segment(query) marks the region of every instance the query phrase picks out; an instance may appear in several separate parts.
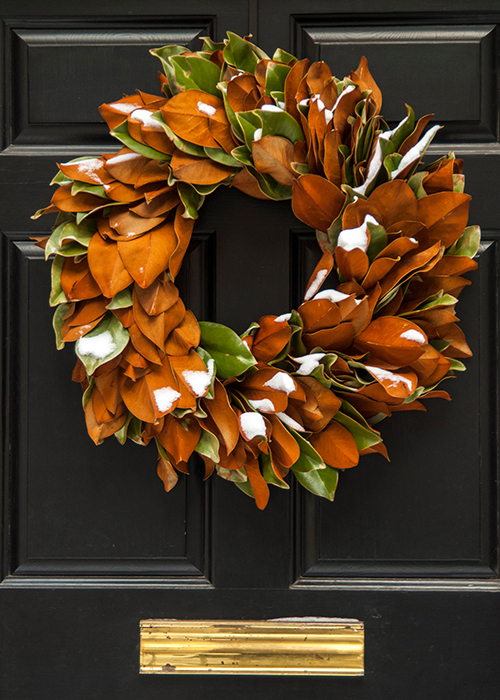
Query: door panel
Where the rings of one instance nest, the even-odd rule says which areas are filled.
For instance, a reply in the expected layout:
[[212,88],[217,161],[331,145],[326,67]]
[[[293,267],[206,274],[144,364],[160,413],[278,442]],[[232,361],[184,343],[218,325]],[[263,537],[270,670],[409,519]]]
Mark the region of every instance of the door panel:
[[[334,2],[328,0],[247,2],[192,0],[185,7],[171,0],[135,2],[53,0],[18,3],[5,0],[2,8],[5,98],[3,148],[0,155],[2,312],[3,486],[0,695],[7,700],[118,698],[122,700],[207,697],[322,699],[335,694],[348,700],[422,699],[484,700],[498,695],[500,674],[496,656],[500,640],[498,561],[498,243],[498,172],[500,161],[497,73],[500,14],[496,0],[480,0],[471,11],[466,0],[457,0],[451,13],[443,0],[418,0],[406,9],[399,0]],[[217,478],[201,482],[199,465],[167,495],[156,475],[156,451],[108,439],[96,449],[86,433],[79,386],[70,382],[74,349],[55,350],[48,299],[50,268],[28,237],[50,230],[50,216],[31,222],[29,216],[48,201],[56,163],[81,155],[118,150],[97,113],[98,105],[139,89],[156,93],[158,63],[146,49],[173,42],[199,48],[198,36],[210,34],[221,40],[228,29],[243,35],[252,32],[257,43],[270,53],[279,45],[301,57],[327,61],[338,77],[355,68],[364,53],[384,93],[384,113],[391,123],[404,117],[404,100],[421,116],[431,110],[443,126],[428,160],[452,150],[465,159],[466,191],[473,196],[470,219],[484,228],[478,268],[457,309],[474,354],[465,374],[448,383],[453,402],[427,401],[427,412],[400,413],[380,425],[392,462],[373,454],[342,475],[334,504],[314,498],[302,489],[274,490],[263,513],[231,484]],[[179,281],[183,298],[199,319],[212,319],[241,331],[264,314],[281,314],[298,305],[320,254],[313,233],[294,217],[289,203],[262,202],[225,188],[210,196],[203,207]],[[366,623],[365,678],[209,677],[139,676],[139,620],[148,618],[253,619],[310,615],[357,618]]]

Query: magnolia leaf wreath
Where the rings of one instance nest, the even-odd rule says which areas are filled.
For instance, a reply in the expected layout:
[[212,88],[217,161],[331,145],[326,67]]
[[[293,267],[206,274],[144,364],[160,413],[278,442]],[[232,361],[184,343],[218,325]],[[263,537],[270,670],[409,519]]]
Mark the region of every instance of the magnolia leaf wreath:
[[[181,46],[167,46],[150,52],[162,61],[161,97],[139,92],[99,108],[112,133],[124,146],[116,153],[62,162],[52,184],[58,185],[50,205],[34,215],[58,212],[54,232],[37,243],[53,258],[51,298],[57,347],[76,341],[77,362],[72,378],[82,384],[87,430],[97,445],[110,435],[144,445],[155,439],[159,453],[158,473],[169,492],[194,451],[203,457],[207,478],[214,471],[240,488],[263,510],[269,500],[269,484],[288,489],[288,472],[314,494],[333,500],[340,471],[357,465],[361,454],[387,453],[375,424],[398,410],[424,410],[422,398],[450,396],[437,385],[464,367],[461,360],[472,355],[454,314],[458,296],[469,282],[461,275],[475,269],[481,231],[467,224],[470,197],[464,193],[462,163],[452,153],[419,170],[423,155],[440,126],[425,130],[433,114],[416,121],[413,110],[392,130],[380,115],[382,96],[364,57],[351,75],[339,81],[324,62],[301,61],[279,48],[271,58],[249,41],[230,32],[222,44],[205,37],[202,51],[192,52]],[[203,199],[221,185],[232,186],[255,198],[291,201],[295,216],[316,231],[322,256],[308,284],[302,305],[288,314],[264,316],[240,337],[231,329],[213,322],[199,322],[183,303],[175,284]],[[337,275],[336,288],[320,289],[333,268]]]

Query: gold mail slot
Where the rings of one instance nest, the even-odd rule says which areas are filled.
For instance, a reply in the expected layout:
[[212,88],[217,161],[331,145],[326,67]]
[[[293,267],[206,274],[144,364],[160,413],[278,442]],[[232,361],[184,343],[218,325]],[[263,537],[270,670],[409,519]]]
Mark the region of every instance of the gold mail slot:
[[201,620],[193,621],[144,619],[140,623],[140,674],[205,674],[316,675],[358,676],[364,674],[364,627],[362,621],[334,618],[288,618],[276,620],[256,621],[237,621]]

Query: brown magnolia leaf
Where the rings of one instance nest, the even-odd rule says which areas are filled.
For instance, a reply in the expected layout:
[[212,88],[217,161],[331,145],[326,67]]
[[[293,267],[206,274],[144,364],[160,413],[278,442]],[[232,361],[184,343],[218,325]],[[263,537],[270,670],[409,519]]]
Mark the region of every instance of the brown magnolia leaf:
[[177,239],[177,245],[173,254],[170,260],[170,273],[174,279],[177,275],[180,269],[185,254],[189,246],[194,225],[194,220],[185,216],[185,206],[182,204],[177,207],[174,222],[174,228]]
[[116,433],[124,424],[127,418],[127,414],[126,412],[106,423],[99,423],[96,418],[93,409],[92,401],[89,400],[86,405],[85,410],[85,417],[87,429],[89,435],[96,445],[98,445],[106,438]]
[[136,283],[141,287],[145,288],[151,285],[154,281],[164,270],[168,269],[170,259],[177,247],[177,238],[172,221],[168,221],[148,232],[139,238],[126,241],[121,241],[117,243],[119,253],[126,268]]
[[104,240],[99,233],[95,233],[90,242],[88,249],[88,261],[91,273],[101,289],[104,296],[111,298],[130,285],[133,281],[132,277],[126,269],[119,254],[117,243],[110,240]]
[[210,129],[211,123],[228,124],[223,102],[219,98],[199,90],[187,90],[173,96],[161,109],[164,120],[177,136],[191,143],[206,147],[218,148],[219,144],[212,134]]
[[313,377],[306,376],[300,378],[300,383],[312,392],[317,402],[321,415],[317,416],[311,412],[310,415],[305,415],[303,411],[299,408],[298,409],[304,417],[304,425],[308,431],[316,432],[321,430],[328,424],[339,409],[341,405],[341,401],[335,394]]
[[300,123],[300,115],[297,108],[297,92],[299,85],[304,78],[307,72],[309,64],[309,59],[302,59],[293,66],[287,76],[285,83],[284,98],[285,96],[285,108],[287,112],[293,116],[296,121]]
[[332,78],[332,73],[330,68],[324,61],[312,62],[307,72],[306,77],[307,84],[312,95],[313,94],[320,94],[325,86]]
[[139,354],[148,361],[155,364],[161,364],[165,353],[160,349],[140,331],[135,322],[128,329],[132,345]]
[[164,484],[165,491],[168,492],[174,488],[178,480],[177,474],[175,470],[169,461],[163,457],[164,456],[159,455],[157,470],[158,475]]
[[263,316],[259,321],[259,327],[252,339],[252,352],[257,360],[264,362],[268,362],[275,358],[283,349],[289,341],[291,336],[291,329],[286,319],[274,316]]
[[292,208],[295,215],[302,221],[313,228],[326,232],[341,210],[345,200],[345,195],[333,184],[327,180],[317,175],[308,174],[301,176],[293,182]]
[[109,226],[116,231],[120,237],[118,240],[131,240],[151,230],[163,222],[165,218],[164,216],[145,218],[136,214],[129,210],[111,212],[109,219]]
[[162,364],[153,366],[150,373],[135,382],[127,377],[122,377],[120,383],[121,395],[128,409],[140,420],[153,423],[159,418],[171,412],[177,405],[181,396],[177,381],[172,371],[168,358],[164,357]]
[[314,270],[308,282],[304,297],[304,301],[307,301],[313,297],[319,290],[333,267],[333,257],[331,252],[328,249],[324,250],[321,258]]
[[[367,370],[385,389],[390,396],[404,399],[410,396],[416,389],[418,382],[418,377],[414,372],[404,371],[399,371],[395,372],[373,365],[365,365]],[[415,362],[412,366],[414,368]]]
[[269,488],[260,471],[258,460],[247,458],[245,465],[245,470],[251,485],[257,507],[262,511],[266,506],[269,499]]
[[445,191],[453,191],[454,187],[454,174],[455,158],[449,158],[438,164],[437,167],[427,174],[422,181],[422,185],[428,195]]
[[382,94],[377,84],[369,71],[367,59],[363,56],[360,60],[360,62],[356,70],[350,74],[350,79],[358,84],[362,91],[371,90],[371,98],[374,102],[376,106],[376,113],[380,113],[382,102]]
[[333,419],[326,428],[319,432],[312,435],[310,441],[313,446],[320,455],[326,464],[332,467],[340,469],[350,468],[357,465],[359,461],[359,453],[354,439],[350,432],[343,426]]
[[149,202],[145,201],[131,208],[131,212],[145,218],[151,218],[160,217],[175,208],[180,203],[180,199],[176,188],[167,187],[164,192],[153,198]]
[[69,178],[73,180],[93,185],[103,185],[112,181],[110,174],[105,170],[104,166],[106,161],[102,158],[90,158],[74,162],[57,164],[60,170]]
[[454,192],[443,192],[429,195],[418,200],[418,218],[427,228],[430,242],[440,241],[447,248],[453,244],[462,234],[467,224],[470,199],[470,195]]
[[242,73],[244,74],[234,76],[227,84],[227,99],[232,110],[236,113],[255,110],[261,97],[261,94],[255,77],[249,73]]
[[166,353],[170,356],[182,356],[187,354],[191,348],[197,347],[200,342],[200,327],[194,315],[190,310],[186,310],[184,317],[180,323],[174,328],[168,336],[164,348]]
[[285,468],[290,468],[299,459],[300,453],[300,449],[298,444],[295,439],[287,429],[283,425],[281,421],[274,415],[270,414],[265,418],[271,423],[272,431],[270,441],[270,447],[273,459]]
[[334,328],[324,329],[311,333],[304,333],[302,339],[306,349],[310,352],[319,347],[324,350],[343,352],[349,348],[352,342],[354,335],[354,328],[352,323],[346,322]]
[[303,323],[304,331],[308,333],[327,328],[335,328],[341,321],[341,314],[337,304],[325,298],[320,299],[314,299],[304,303],[299,307],[298,312],[302,319]]
[[177,149],[172,156],[171,166],[174,176],[179,180],[195,184],[205,185],[216,184],[228,178],[234,172],[234,168],[219,163],[207,158],[202,158],[188,154]]
[[410,321],[399,317],[392,317],[384,316],[373,320],[367,328],[356,336],[353,343],[355,348],[365,352],[370,352],[370,364],[374,363],[372,358],[377,358],[388,364],[397,368],[406,366],[417,360],[424,353],[427,342],[427,338],[419,327]]
[[339,147],[342,143],[339,132],[332,130],[327,133],[324,142],[324,160],[323,164],[325,175],[329,181],[338,187],[342,184],[342,174],[343,158],[339,151]]
[[136,284],[134,286],[134,293],[142,307],[148,315],[156,315],[165,311],[171,307],[179,299],[179,291],[175,285],[164,275],[160,275],[149,287],[143,288]]
[[196,353],[194,349],[190,349],[184,356],[169,357],[170,364],[178,380],[179,384],[184,384],[186,388],[194,397],[199,398],[204,397],[207,393],[210,387],[212,378],[200,356]]
[[88,263],[87,256],[77,262],[75,258],[69,257],[65,259],[61,274],[61,286],[68,300],[74,300],[89,299],[97,297],[101,295],[101,290],[96,281],[91,274]]
[[229,455],[233,451],[240,437],[238,417],[231,406],[226,390],[217,379],[214,383],[214,399],[204,398],[201,402],[204,408],[209,414],[219,430]]
[[86,192],[79,192],[75,195],[71,195],[72,185],[65,185],[58,187],[50,202],[61,211],[70,212],[83,212],[90,211],[97,207],[101,206],[106,200],[102,198]]
[[164,426],[158,438],[163,446],[173,458],[176,463],[181,462],[187,462],[198,443],[201,433],[201,428],[198,422],[193,416],[187,415],[182,418],[177,418],[170,413],[164,420]]
[[347,280],[362,280],[368,272],[369,264],[367,253],[359,248],[355,248],[349,251],[338,245],[335,249],[335,258],[337,266],[343,278]]
[[278,136],[267,135],[258,140],[253,142],[252,149],[252,154],[255,167],[259,173],[269,175],[280,184],[291,187],[295,178],[291,166],[294,154],[294,148],[292,143],[288,139]]
[[142,169],[148,162],[147,158],[127,148],[122,148],[117,154],[107,157],[105,167],[106,171],[115,179],[125,184],[136,185]]

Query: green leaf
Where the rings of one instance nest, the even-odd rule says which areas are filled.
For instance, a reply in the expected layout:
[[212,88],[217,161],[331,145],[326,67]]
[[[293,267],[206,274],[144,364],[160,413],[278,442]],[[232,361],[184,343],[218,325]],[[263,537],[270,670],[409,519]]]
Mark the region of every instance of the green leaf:
[[135,416],[133,416],[130,421],[128,426],[127,433],[127,437],[131,439],[135,443],[140,445],[144,445],[144,441],[142,437],[142,421]]
[[174,68],[170,61],[171,57],[187,52],[189,50],[184,46],[174,45],[170,45],[159,48],[149,50],[152,55],[157,57],[161,60],[164,72],[168,80],[170,89],[172,94],[176,94],[181,90],[179,90],[175,80],[175,73]]
[[223,51],[225,46],[225,42],[215,42],[209,37],[199,37],[204,41],[203,45],[202,50],[208,52]]
[[292,465],[291,469],[295,472],[309,472],[315,470],[321,470],[326,468],[326,465],[319,454],[314,448],[309,441],[304,438],[301,434],[288,427],[287,428],[298,444],[300,449],[300,455],[298,460]]
[[56,255],[53,261],[51,271],[51,283],[50,306],[55,306],[68,301],[61,285],[61,273],[65,260],[63,256]]
[[253,167],[252,153],[245,144],[240,146],[236,147],[231,151],[232,156],[236,159],[239,165],[243,164],[244,165]]
[[458,359],[452,358],[447,358],[450,362],[451,364],[450,369],[456,371],[465,371],[466,369],[465,365],[460,361]]
[[132,306],[133,302],[133,287],[132,285],[116,294],[111,301],[106,307],[108,310],[126,308]]
[[427,310],[434,308],[446,306],[452,306],[456,304],[458,300],[457,298],[449,294],[444,294],[441,290],[438,294],[428,298],[425,302],[419,305],[416,309],[400,314],[400,315],[405,317],[415,315]]
[[375,258],[387,245],[388,239],[387,234],[383,226],[369,222],[367,222],[367,226],[370,233],[370,243],[366,252],[371,263]]
[[[235,485],[246,495],[253,499],[255,498],[252,487],[249,481],[244,482],[234,481]],[[220,470],[217,471],[220,473]]]
[[298,60],[296,57],[280,48],[277,48],[275,52],[272,57],[272,61],[277,61],[288,64],[288,63],[293,60],[295,64]]
[[[361,451],[376,444],[378,444],[383,441],[379,433],[368,426],[368,424],[362,425],[356,420],[350,416],[338,411],[335,415],[335,420],[346,428],[350,432],[354,439],[358,450]],[[351,405],[344,401],[342,407],[345,411],[347,407]],[[361,418],[360,414],[357,415]]]
[[59,171],[54,177],[49,184],[51,186],[55,184],[62,186],[65,185],[72,184],[73,180],[67,177],[63,172],[59,170]]
[[270,483],[276,486],[287,490],[290,488],[288,484],[277,477],[272,467],[271,459],[268,454],[261,453],[259,456],[259,460],[262,470],[262,474],[266,482]]
[[195,449],[196,452],[207,457],[217,463],[219,460],[219,441],[215,435],[202,427],[201,431],[201,435],[198,443]]
[[277,91],[282,92],[284,91],[285,83],[287,77],[291,69],[291,66],[278,64],[272,62],[267,65],[265,84],[265,91],[268,96]]
[[284,200],[292,199],[292,188],[278,183],[269,175],[263,175],[257,171],[254,167],[247,166],[248,171],[250,172],[257,181],[258,185],[262,192],[272,199],[277,201]]
[[104,188],[102,185],[92,185],[84,182],[74,181],[71,191],[72,197],[80,192],[85,192],[93,195],[99,197],[109,200]]
[[414,131],[415,125],[415,117],[414,110],[408,105],[406,105],[407,111],[407,116],[395,127],[390,136],[390,141],[394,144],[396,152],[407,138]]
[[200,195],[190,184],[178,181],[177,186],[178,193],[185,207],[187,218],[198,219],[198,211],[201,207],[204,201],[205,197],[204,195]]
[[478,251],[481,238],[481,230],[479,226],[472,225],[474,226],[468,226],[460,237],[445,253],[460,256],[466,256],[470,258],[474,257]]
[[64,257],[74,257],[87,254],[87,246],[83,246],[75,241],[69,242],[63,245],[58,248],[58,254]]
[[254,110],[249,112],[238,112],[235,116],[243,135],[247,147],[251,153],[255,132],[258,129],[262,129],[263,127],[262,121],[259,116]]
[[124,424],[114,435],[115,437],[121,445],[124,445],[126,441],[129,425],[131,421],[134,417],[133,414],[129,412],[126,420]]
[[55,334],[56,340],[56,346],[58,350],[62,349],[66,345],[62,337],[62,328],[64,321],[64,317],[67,312],[69,308],[69,304],[62,304],[57,307],[54,313],[53,318],[53,326]]
[[209,322],[199,322],[201,334],[200,346],[204,348],[211,356],[215,360],[217,367],[217,374],[221,379],[226,379],[240,375],[250,367],[256,364],[256,360],[246,345],[233,330],[220,324]]
[[327,465],[325,469],[302,472],[294,471],[294,475],[301,485],[316,495],[327,499],[333,501],[338,481],[338,470]]
[[253,114],[259,116],[263,125],[263,136],[271,135],[285,137],[293,143],[306,140],[305,139],[301,128],[294,118],[288,113],[284,111],[276,112],[259,109],[253,111]]
[[222,93],[223,97],[226,114],[231,125],[233,132],[237,139],[244,141],[243,133],[240,125],[235,114],[230,105],[227,98],[227,82],[220,82],[218,86]]
[[422,184],[423,179],[428,175],[428,171],[421,171],[423,172],[418,172],[413,175],[407,180],[407,184],[411,187],[417,199],[427,196],[427,194]]
[[149,146],[140,143],[131,137],[128,130],[127,122],[125,121],[110,132],[112,136],[116,137],[119,140],[126,146],[135,152],[149,158],[161,161],[166,161],[170,160],[170,156],[154,149]]
[[92,375],[97,368],[102,365],[118,356],[125,348],[129,340],[129,334],[119,321],[111,312],[107,312],[106,314],[96,327],[76,342],[75,350],[77,355],[84,364],[88,374]]
[[[220,98],[221,93],[217,85],[220,79],[220,69],[215,63],[200,56],[190,56],[186,57],[177,55],[172,57],[170,61],[174,66],[176,82],[184,87],[184,89],[197,89],[208,93]],[[182,84],[182,75],[184,78],[184,84]]]
[[204,151],[206,155],[213,160],[222,164],[233,167],[241,167],[240,163],[233,157],[222,149],[209,147],[204,147]]
[[227,32],[229,39],[223,51],[223,56],[226,63],[238,69],[249,72],[253,74],[257,65],[259,58],[252,44],[232,32]]

